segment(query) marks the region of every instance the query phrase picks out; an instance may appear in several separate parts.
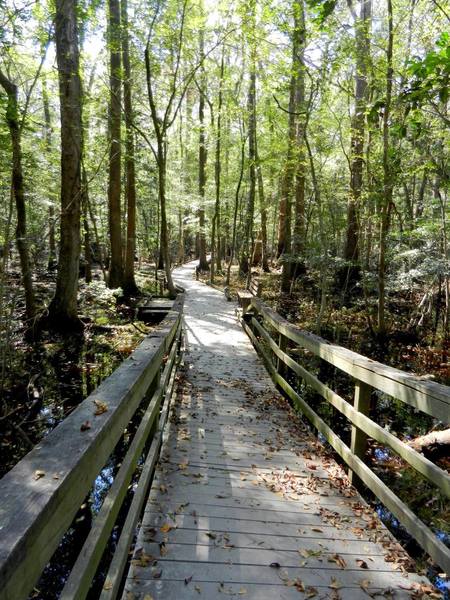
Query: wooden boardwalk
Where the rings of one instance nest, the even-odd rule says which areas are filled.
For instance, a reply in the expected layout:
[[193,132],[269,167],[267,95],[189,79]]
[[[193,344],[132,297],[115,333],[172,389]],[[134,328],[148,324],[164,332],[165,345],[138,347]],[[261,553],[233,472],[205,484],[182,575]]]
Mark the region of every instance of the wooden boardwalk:
[[349,600],[376,597],[410,598],[428,580],[406,572],[409,560],[387,530],[348,483],[344,472],[309,433],[276,391],[264,367],[234,315],[234,304],[227,302],[221,293],[193,280],[194,262],[175,271],[175,280],[186,289],[185,314],[186,345],[185,366],[181,376],[162,452],[136,545],[124,592],[125,599],[141,598],[146,600],[221,599],[228,596],[256,600],[323,598]]

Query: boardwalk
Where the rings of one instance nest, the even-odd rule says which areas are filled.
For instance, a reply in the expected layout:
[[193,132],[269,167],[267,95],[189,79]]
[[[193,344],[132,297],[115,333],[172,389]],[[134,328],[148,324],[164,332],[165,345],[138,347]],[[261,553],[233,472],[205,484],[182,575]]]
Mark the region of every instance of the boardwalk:
[[416,575],[404,574],[407,558],[373,513],[347,483],[343,472],[307,431],[278,394],[250,342],[234,316],[234,304],[226,301],[223,294],[193,280],[193,263],[175,271],[176,281],[186,288],[185,319],[186,337],[185,372],[181,374],[176,399],[124,592],[125,599],[140,598],[147,600],[222,599],[228,596],[256,600],[286,600],[304,598],[367,599],[379,591],[386,597],[410,598],[414,587],[428,582]]

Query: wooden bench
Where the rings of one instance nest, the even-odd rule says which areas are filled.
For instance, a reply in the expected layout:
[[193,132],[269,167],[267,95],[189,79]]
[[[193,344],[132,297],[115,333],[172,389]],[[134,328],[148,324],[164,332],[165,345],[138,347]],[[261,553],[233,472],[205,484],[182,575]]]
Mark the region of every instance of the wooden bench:
[[257,278],[251,278],[248,286],[246,290],[237,292],[238,303],[245,313],[251,302],[252,298],[256,297],[260,298],[262,290],[262,285]]

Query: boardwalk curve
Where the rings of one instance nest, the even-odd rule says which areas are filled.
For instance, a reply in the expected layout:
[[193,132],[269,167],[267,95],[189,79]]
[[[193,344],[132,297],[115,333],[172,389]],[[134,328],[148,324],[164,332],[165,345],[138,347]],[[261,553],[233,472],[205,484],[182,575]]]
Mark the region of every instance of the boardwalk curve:
[[285,400],[277,393],[271,380],[234,314],[234,306],[219,292],[193,279],[194,262],[174,271],[175,280],[186,289],[185,310],[186,351],[184,371],[181,375],[159,463],[139,534],[124,592],[125,599],[170,600],[202,598],[213,600],[229,597],[257,600],[286,600],[304,598],[366,599],[377,592],[395,598],[408,598],[422,585],[429,584],[425,578],[404,572],[408,559],[397,543],[357,493],[348,484],[345,474],[290,410]]

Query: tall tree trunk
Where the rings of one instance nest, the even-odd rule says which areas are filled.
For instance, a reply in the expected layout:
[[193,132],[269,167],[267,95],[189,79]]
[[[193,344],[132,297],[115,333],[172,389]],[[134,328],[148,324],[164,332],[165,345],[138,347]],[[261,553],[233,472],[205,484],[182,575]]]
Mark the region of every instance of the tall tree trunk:
[[[51,131],[51,116],[46,77],[44,73],[42,76],[42,97],[45,127],[44,140],[45,138],[45,151],[50,162],[52,140]],[[53,202],[50,202],[48,211],[49,223],[48,239],[49,239],[48,269],[53,269],[56,265],[56,250],[55,227],[55,214]]]
[[297,149],[295,183],[295,211],[292,246],[292,251],[295,257],[294,263],[296,273],[304,269],[304,262],[303,257],[305,245],[305,181],[306,163],[305,142],[307,115],[306,116],[305,89],[305,71],[304,58],[306,43],[305,14],[304,0],[297,0],[294,7],[295,13],[295,27],[298,32],[297,65],[297,108],[296,139]]
[[204,109],[205,109],[205,91],[206,86],[204,64],[204,29],[202,25],[199,32],[199,48],[200,60],[202,64],[200,68],[199,87],[199,143],[198,150],[199,154],[198,163],[198,184],[200,204],[198,213],[199,219],[199,270],[206,271],[210,268],[207,261],[206,252],[205,209],[206,164],[207,156]]
[[221,271],[221,230],[220,207],[221,177],[221,141],[222,129],[221,125],[222,115],[223,91],[224,65],[224,57],[225,47],[223,44],[222,50],[219,85],[216,136],[215,159],[215,207],[212,225],[211,244],[211,266],[210,279],[212,283],[214,279],[214,270],[217,265],[217,271]]
[[267,227],[267,210],[265,198],[263,176],[257,148],[256,144],[255,155],[256,155],[257,175],[258,196],[261,216],[261,249],[262,255],[261,259],[262,267],[265,272],[269,272],[268,257]]
[[386,56],[387,60],[386,83],[386,97],[383,116],[383,196],[381,204],[380,243],[378,271],[378,333],[383,336],[386,330],[385,315],[385,282],[386,260],[386,250],[387,236],[390,225],[390,219],[392,208],[393,181],[390,157],[389,123],[392,97],[393,71],[393,17],[392,0],[387,0],[388,18],[388,43]]
[[109,13],[108,18],[108,41],[110,56],[110,90],[109,113],[109,142],[110,146],[109,163],[108,197],[109,217],[109,226],[111,253],[108,285],[111,289],[121,286],[123,282],[122,236],[121,227],[121,38],[120,29],[121,25],[119,0],[108,0]]
[[239,197],[244,173],[245,155],[245,142],[246,142],[244,134],[241,127],[241,146],[240,167],[240,171],[237,185],[235,193],[235,198],[233,214],[232,237],[230,253],[230,257],[227,268],[226,285],[229,286],[230,282],[231,269],[235,254],[236,248],[237,221],[239,206]]
[[285,169],[281,186],[281,200],[284,210],[284,246],[282,258],[283,267],[281,281],[281,290],[286,293],[290,290],[292,267],[291,253],[292,249],[292,235],[291,231],[292,215],[292,202],[294,178],[298,172],[299,150],[299,129],[300,125],[299,116],[300,107],[304,104],[304,71],[303,58],[305,33],[303,0],[293,0],[294,26],[292,40],[292,73],[290,83],[289,118],[288,131],[288,149]]
[[[18,90],[16,85],[12,82],[0,70],[0,84],[4,89],[8,98],[6,117],[11,138],[12,154],[12,175],[11,184],[16,206],[17,219],[16,232],[16,240],[20,261],[23,286],[24,286],[26,315],[28,325],[32,328],[34,324],[35,312],[35,302],[27,237],[26,210],[25,193],[23,179],[21,138],[18,104]],[[8,252],[6,245],[4,252]]]
[[350,187],[350,192],[347,207],[347,225],[344,252],[344,258],[347,264],[338,275],[341,285],[346,291],[359,277],[360,268],[359,261],[359,223],[358,214],[363,182],[364,139],[365,135],[365,115],[368,98],[368,74],[370,58],[370,37],[372,0],[360,0],[360,16],[355,22],[356,58],[355,91],[355,110],[352,118],[351,129]]
[[124,79],[123,83],[124,99],[124,108],[126,132],[125,148],[126,152],[125,161],[126,187],[125,191],[127,211],[127,225],[126,248],[123,288],[126,295],[134,295],[138,290],[135,280],[134,266],[136,247],[136,193],[135,170],[135,158],[133,125],[133,117],[131,83],[131,72],[129,50],[128,11],[128,5],[127,0],[121,0],[122,39],[123,65]]
[[240,269],[243,274],[248,274],[250,270],[250,259],[252,251],[253,241],[253,226],[256,191],[256,48],[255,31],[256,25],[255,21],[256,17],[255,13],[256,9],[255,2],[256,1],[252,0],[249,5],[249,19],[251,20],[250,57],[250,65],[249,86],[247,100],[248,140],[249,180],[249,189],[247,199],[247,206],[244,227],[244,236],[240,264]]
[[49,324],[53,327],[64,329],[78,328],[80,324],[77,313],[77,297],[80,248],[81,165],[82,159],[82,123],[81,112],[82,93],[79,72],[79,55],[77,21],[77,5],[75,0],[56,0],[55,33],[59,83],[61,125],[61,216],[59,261],[55,295],[49,307]]
[[91,235],[89,221],[89,189],[86,170],[83,165],[82,170],[82,197],[81,206],[83,218],[84,248],[84,268],[85,270],[84,275],[86,283],[91,283],[92,279],[92,260]]

